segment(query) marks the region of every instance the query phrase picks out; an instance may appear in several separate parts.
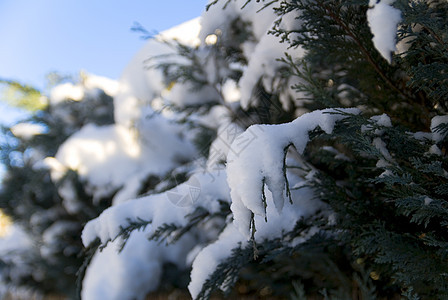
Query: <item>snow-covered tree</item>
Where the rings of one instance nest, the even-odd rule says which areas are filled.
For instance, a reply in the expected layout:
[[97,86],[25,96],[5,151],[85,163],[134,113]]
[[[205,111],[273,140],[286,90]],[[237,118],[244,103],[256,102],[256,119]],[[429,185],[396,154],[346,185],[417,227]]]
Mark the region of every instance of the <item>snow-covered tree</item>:
[[446,153],[448,126],[447,108],[448,30],[446,1],[286,0],[268,1],[223,0],[211,2],[201,18],[152,38],[127,67],[114,94],[114,122],[110,124],[82,124],[52,153],[40,157],[49,169],[54,189],[66,211],[79,209],[77,189],[67,177],[75,176],[93,207],[104,199],[111,199],[112,206],[86,224],[82,233],[82,242],[91,254],[86,261],[81,293],[82,299],[144,299],[149,292],[159,289],[187,288],[193,299],[208,298],[215,291],[263,296],[359,299],[404,297],[430,299],[447,297],[447,164]]
[[[90,219],[98,215],[102,210],[110,205],[110,194],[93,201],[93,196],[76,170],[64,170],[59,177],[50,174],[50,166],[55,166],[55,156],[60,145],[85,125],[94,126],[113,124],[113,106],[112,91],[114,83],[107,79],[87,74],[79,84],[67,83],[60,84],[53,88],[51,96],[46,97],[34,88],[21,89],[23,102],[15,103],[30,110],[29,117],[8,128],[4,128],[0,147],[2,162],[7,171],[3,177],[0,195],[0,208],[12,218],[15,224],[11,229],[14,236],[2,241],[2,265],[1,272],[5,282],[14,287],[29,287],[41,293],[58,293],[72,296],[76,294],[76,274],[83,261],[80,235],[83,225]],[[20,247],[13,246],[15,236],[20,242]],[[29,95],[28,89],[34,93]]]

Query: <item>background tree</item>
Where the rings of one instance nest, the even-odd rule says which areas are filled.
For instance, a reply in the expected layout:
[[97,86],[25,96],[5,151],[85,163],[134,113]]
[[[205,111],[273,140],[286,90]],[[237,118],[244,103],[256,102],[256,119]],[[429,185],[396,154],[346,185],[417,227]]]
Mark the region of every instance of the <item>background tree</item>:
[[[113,123],[113,104],[111,96],[98,89],[90,89],[81,84],[64,83],[55,88],[52,98],[47,98],[36,89],[14,82],[4,81],[8,86],[5,96],[17,106],[27,109],[30,116],[9,128],[4,127],[1,148],[2,162],[6,168],[0,195],[0,207],[7,215],[11,216],[15,224],[24,229],[31,242],[32,247],[21,249],[4,257],[2,272],[5,280],[14,286],[22,286],[31,287],[43,293],[54,293],[75,296],[76,274],[83,260],[80,235],[83,224],[91,218],[97,216],[111,201],[107,198],[97,203],[92,203],[92,198],[75,172],[68,172],[58,181],[52,180],[50,170],[42,161],[47,157],[54,157],[60,145],[71,135],[87,123],[102,125]],[[73,186],[76,193],[70,197],[64,194],[64,187],[68,185]],[[69,94],[75,89],[82,93]]]

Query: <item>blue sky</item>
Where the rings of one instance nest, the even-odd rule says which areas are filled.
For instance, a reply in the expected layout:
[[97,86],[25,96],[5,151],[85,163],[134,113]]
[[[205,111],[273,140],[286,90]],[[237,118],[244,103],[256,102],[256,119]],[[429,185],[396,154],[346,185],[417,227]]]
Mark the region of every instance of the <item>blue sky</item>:
[[13,79],[30,84],[42,89],[45,83],[45,75],[52,71],[75,75],[82,69],[94,74],[115,78],[119,77],[124,66],[144,43],[139,34],[130,30],[134,22],[138,22],[150,31],[161,31],[200,15],[205,7],[207,0],[102,0],[0,0],[0,77]]

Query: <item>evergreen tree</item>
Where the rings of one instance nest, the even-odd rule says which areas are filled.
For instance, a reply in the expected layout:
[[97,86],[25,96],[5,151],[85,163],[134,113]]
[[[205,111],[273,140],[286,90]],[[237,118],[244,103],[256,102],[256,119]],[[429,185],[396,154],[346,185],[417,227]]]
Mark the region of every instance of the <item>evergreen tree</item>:
[[[242,294],[277,297],[337,299],[390,299],[402,296],[411,299],[445,299],[448,292],[446,283],[447,265],[447,167],[446,152],[448,125],[446,97],[448,85],[446,74],[448,59],[447,1],[441,1],[291,0],[257,1],[211,1],[201,20],[200,44],[159,36],[148,41],[146,57],[137,56],[124,73],[125,90],[114,96],[115,125],[101,129],[82,125],[68,132],[73,136],[58,146],[57,162],[51,165],[53,196],[59,194],[61,204],[68,203],[70,193],[60,194],[75,189],[62,186],[76,166],[90,204],[103,195],[113,198],[112,206],[87,223],[82,234],[83,245],[92,250],[82,282],[82,299],[144,299],[148,292],[161,289],[187,288],[194,299],[207,299],[218,289],[234,297]],[[76,144],[88,138],[104,141],[103,135],[113,129],[129,150],[135,147],[140,151],[123,152],[127,160],[120,160],[116,156],[86,157]],[[70,172],[57,176],[60,165]],[[112,165],[119,165],[120,171],[110,173]],[[14,170],[23,171],[24,159]],[[136,139],[126,139],[129,132],[135,133]],[[43,156],[55,156],[50,151]]]
[[[20,85],[14,82],[7,82],[10,92],[13,88],[21,97],[19,103],[8,97],[13,103],[30,111],[29,117],[10,127],[4,127],[1,148],[2,162],[6,168],[0,195],[0,207],[19,226],[25,230],[32,246],[7,255],[3,260],[2,273],[5,281],[14,287],[27,287],[44,294],[53,293],[74,297],[76,288],[76,274],[83,261],[80,235],[82,227],[88,220],[96,216],[111,203],[107,197],[99,203],[92,203],[92,197],[86,190],[85,185],[74,170],[67,172],[58,180],[52,179],[49,167],[45,165],[44,160],[55,156],[60,145],[72,134],[88,123],[104,125],[113,123],[113,104],[111,96],[99,89],[89,89],[82,84],[62,83],[54,88],[60,90],[75,88],[83,93],[77,95],[69,93],[56,95],[49,99],[36,89]],[[69,185],[75,189],[75,195],[63,194]]]

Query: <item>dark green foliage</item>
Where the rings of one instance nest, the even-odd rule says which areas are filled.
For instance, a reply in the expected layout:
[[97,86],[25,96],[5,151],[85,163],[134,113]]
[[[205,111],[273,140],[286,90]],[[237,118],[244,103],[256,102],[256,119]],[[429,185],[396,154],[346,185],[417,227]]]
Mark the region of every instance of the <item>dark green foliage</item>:
[[194,212],[186,216],[188,220],[188,224],[185,226],[178,226],[175,224],[165,224],[155,230],[153,234],[149,236],[149,239],[161,242],[165,241],[167,244],[176,242],[178,240],[186,233],[190,231],[190,230],[198,225],[198,223],[203,222],[206,217],[210,216],[209,212],[201,207],[198,207]]
[[[401,8],[407,6],[403,12],[405,25],[400,31],[403,42],[412,40],[411,47],[399,56],[395,56],[396,64],[389,65],[379,55],[373,47],[370,32],[365,19],[368,1],[315,1],[311,3],[307,1],[282,1],[276,11],[281,15],[300,11],[299,25],[303,21],[302,27],[292,31],[286,31],[277,26],[273,31],[292,46],[301,46],[309,51],[305,60],[307,66],[298,75],[314,86],[316,81],[320,80],[322,86],[328,86],[324,89],[331,93],[329,98],[318,94],[319,88],[313,92],[314,99],[319,103],[326,98],[330,101],[319,106],[312,101],[310,108],[314,109],[334,106],[347,107],[364,104],[366,113],[386,113],[393,118],[399,118],[409,129],[420,130],[426,128],[435,112],[443,112],[444,102],[436,99],[443,99],[446,85],[446,50],[446,33],[443,29],[447,26],[438,16],[446,16],[446,5],[440,1],[432,3],[430,8],[426,2],[408,6],[408,1],[395,5]],[[348,100],[345,94],[343,98],[336,96],[341,94],[341,88],[349,88],[350,94]],[[423,10],[434,18],[424,17],[416,18],[416,12]],[[306,90],[310,88],[306,85],[298,88]],[[424,26],[425,30],[418,30],[419,26]]]
[[447,110],[446,99],[448,95],[448,79],[446,71],[448,64],[448,56],[447,52],[448,38],[448,25],[446,22],[446,17],[448,13],[446,2],[442,1],[415,2],[399,1],[395,6],[399,7],[403,12],[404,20],[403,25],[399,31],[399,38],[404,42],[409,42],[409,48],[406,52],[406,56],[400,61],[411,76],[407,85],[425,93],[423,93],[424,100],[429,104],[436,107],[439,106],[445,111]]
[[[324,198],[341,217],[338,227],[346,230],[344,239],[350,240],[355,255],[373,263],[372,267],[382,271],[385,277],[389,277],[404,287],[411,288],[423,297],[443,296],[447,293],[444,275],[448,270],[444,262],[446,249],[442,245],[448,237],[445,232],[448,213],[445,199],[439,196],[441,188],[446,185],[447,178],[443,171],[446,166],[446,159],[439,156],[424,153],[430,146],[416,140],[405,132],[393,127],[382,127],[382,139],[387,141],[387,148],[394,161],[389,161],[389,165],[377,168],[373,163],[386,157],[372,143],[369,137],[373,131],[363,132],[365,138],[361,139],[361,127],[354,133],[350,133],[350,126],[343,124],[335,135],[341,135],[346,145],[357,145],[346,149],[356,150],[351,156],[356,162],[350,161],[350,168],[356,168],[345,175],[339,172],[333,180],[331,170],[323,177],[318,177],[322,182],[315,182],[314,187],[324,194]],[[426,234],[431,234],[433,239],[437,239],[441,244],[428,245],[425,241]],[[334,181],[343,179],[347,182],[341,187]],[[347,123],[357,123],[347,119]],[[371,125],[367,119],[365,123]]]

